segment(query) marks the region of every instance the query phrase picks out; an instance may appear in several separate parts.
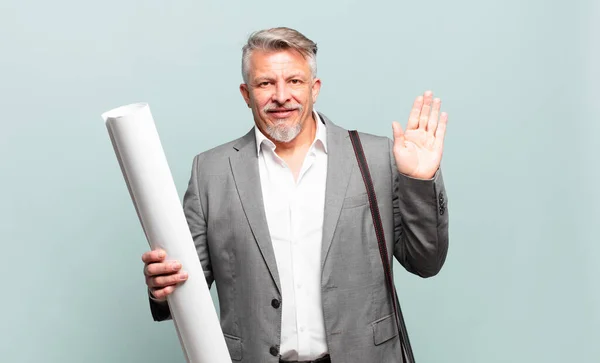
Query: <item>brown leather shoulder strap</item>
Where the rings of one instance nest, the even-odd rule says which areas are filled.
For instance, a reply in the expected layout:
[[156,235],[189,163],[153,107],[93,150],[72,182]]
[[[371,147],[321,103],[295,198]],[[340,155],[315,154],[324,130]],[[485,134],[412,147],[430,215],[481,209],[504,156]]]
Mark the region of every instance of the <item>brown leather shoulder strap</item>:
[[357,131],[351,130],[349,133],[356,157],[363,179],[367,192],[371,213],[379,247],[380,254],[390,297],[396,318],[396,321],[400,336],[403,354],[407,363],[415,363],[413,352],[410,343],[405,323],[396,293],[388,255],[384,232],[382,224],[375,192],[373,183],[359,135]]

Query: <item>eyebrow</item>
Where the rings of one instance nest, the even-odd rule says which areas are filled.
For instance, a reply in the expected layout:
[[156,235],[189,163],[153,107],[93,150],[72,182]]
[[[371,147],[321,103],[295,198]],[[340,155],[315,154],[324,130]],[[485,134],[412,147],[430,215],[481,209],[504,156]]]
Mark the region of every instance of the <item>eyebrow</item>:
[[273,81],[274,79],[273,77],[267,76],[260,76],[251,80],[251,83],[261,83],[265,81]]
[[[297,78],[305,80],[305,79],[310,78],[300,73],[294,73],[289,75],[284,79],[287,80],[293,79]],[[261,76],[254,79],[253,82],[258,83],[260,83],[266,81],[273,81],[276,79],[273,77],[265,76]]]

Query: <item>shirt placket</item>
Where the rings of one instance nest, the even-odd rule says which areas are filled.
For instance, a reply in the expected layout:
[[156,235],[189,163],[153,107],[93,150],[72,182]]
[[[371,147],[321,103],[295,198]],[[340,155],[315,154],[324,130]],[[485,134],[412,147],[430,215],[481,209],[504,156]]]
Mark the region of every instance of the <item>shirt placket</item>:
[[295,207],[295,202],[297,198],[297,186],[294,180],[292,172],[283,159],[282,159],[271,149],[271,157],[274,165],[277,165],[274,171],[276,181],[273,187],[278,190],[279,199],[279,203],[287,203],[288,216],[287,223],[287,229],[288,233],[287,240],[287,253],[290,257],[291,267],[290,265],[291,273],[283,283],[290,283],[293,294],[286,297],[293,299],[293,303],[288,303],[284,302],[285,309],[294,316],[296,324],[290,334],[287,338],[296,340],[296,350],[300,356],[305,346],[304,339],[301,339],[300,325],[299,321],[303,321],[305,313],[298,311],[298,305],[302,306],[301,295],[303,282],[299,272],[301,269],[297,251],[294,250],[298,242],[295,236],[295,231],[294,220],[297,219],[297,211]]
[[291,243],[293,266],[294,285],[296,301],[296,324],[298,343],[298,359],[301,360],[310,355],[311,351],[310,333],[308,328],[308,324],[310,319],[310,313],[307,308],[309,304],[307,294],[306,277],[308,273],[305,269],[303,262],[304,258],[303,253],[310,253],[310,251],[304,251],[302,244],[302,226],[300,222],[303,219],[301,215],[302,211],[301,204],[304,198],[311,198],[304,191],[306,188],[305,176],[315,159],[315,155],[311,148],[308,153],[302,167],[298,177],[298,182],[294,184],[294,189],[290,201]]

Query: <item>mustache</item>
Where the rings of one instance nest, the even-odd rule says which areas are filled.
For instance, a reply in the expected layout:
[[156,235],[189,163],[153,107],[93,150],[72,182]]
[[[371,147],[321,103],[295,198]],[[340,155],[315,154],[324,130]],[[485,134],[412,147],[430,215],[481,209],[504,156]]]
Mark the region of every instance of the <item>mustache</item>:
[[300,104],[294,103],[286,103],[282,105],[280,104],[271,103],[271,104],[266,105],[263,109],[264,112],[267,112],[276,110],[281,111],[279,110],[284,110],[288,111],[293,110],[297,110],[302,111],[304,107]]

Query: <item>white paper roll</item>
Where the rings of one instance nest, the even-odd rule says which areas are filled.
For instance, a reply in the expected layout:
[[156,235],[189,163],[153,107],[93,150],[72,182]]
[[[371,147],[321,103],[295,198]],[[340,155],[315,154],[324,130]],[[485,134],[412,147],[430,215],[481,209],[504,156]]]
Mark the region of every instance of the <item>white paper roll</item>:
[[144,232],[152,249],[161,248],[167,252],[167,258],[180,261],[188,276],[188,280],[179,286],[168,298],[171,313],[187,362],[192,363],[232,363],[226,344],[185,217],[183,210],[148,104],[138,103],[117,108],[102,114],[124,177]]

